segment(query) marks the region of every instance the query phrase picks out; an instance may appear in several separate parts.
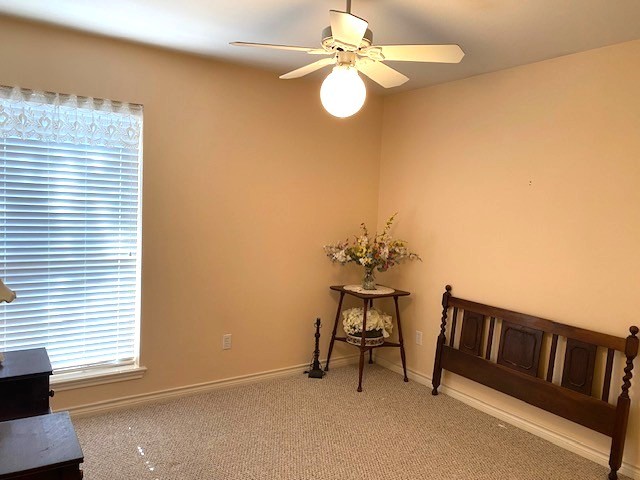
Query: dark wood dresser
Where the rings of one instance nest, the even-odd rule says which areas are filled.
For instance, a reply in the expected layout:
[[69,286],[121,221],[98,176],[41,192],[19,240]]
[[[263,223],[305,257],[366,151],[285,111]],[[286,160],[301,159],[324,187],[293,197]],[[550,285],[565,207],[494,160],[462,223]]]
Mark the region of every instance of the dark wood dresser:
[[49,379],[53,371],[45,348],[39,348],[4,353],[5,359],[0,367],[0,422],[2,421],[50,413],[49,399],[54,394],[50,389]]
[[0,422],[0,480],[81,480],[84,476],[78,465],[84,461],[83,454],[67,411],[51,414],[41,415],[9,421]]

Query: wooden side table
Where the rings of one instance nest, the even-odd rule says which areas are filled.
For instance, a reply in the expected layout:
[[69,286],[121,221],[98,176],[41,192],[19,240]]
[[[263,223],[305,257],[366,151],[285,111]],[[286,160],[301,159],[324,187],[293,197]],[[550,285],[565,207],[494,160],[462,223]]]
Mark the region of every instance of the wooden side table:
[[[366,351],[369,351],[369,363],[373,363],[372,358],[372,352],[374,348],[391,347],[396,347],[400,348],[401,357],[404,374],[404,381],[408,382],[406,370],[406,362],[398,300],[399,297],[411,295],[409,292],[394,289],[393,292],[384,294],[366,294],[347,290],[342,286],[331,286],[330,289],[340,293],[336,316],[329,348],[325,369],[325,371],[329,371],[329,364],[335,341],[346,342],[346,337],[337,337],[336,334],[342,308],[342,305],[345,294],[351,295],[355,297],[363,300],[363,308],[364,312],[363,319],[362,337],[360,346],[359,375],[358,392],[362,392],[362,380],[364,364],[364,356]],[[373,300],[393,297],[395,305],[396,317],[398,329],[399,343],[384,341],[383,345],[373,346],[369,346],[365,345],[366,319],[367,310],[373,306]]]
[[49,414],[29,417],[10,421],[0,422],[0,479],[33,480],[82,480],[83,474],[79,467],[84,459],[76,434],[67,412]]

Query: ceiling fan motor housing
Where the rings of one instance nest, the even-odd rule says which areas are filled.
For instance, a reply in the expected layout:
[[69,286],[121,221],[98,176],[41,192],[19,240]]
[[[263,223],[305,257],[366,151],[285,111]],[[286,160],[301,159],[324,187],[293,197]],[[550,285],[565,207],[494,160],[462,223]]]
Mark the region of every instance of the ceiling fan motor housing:
[[[352,48],[337,41],[333,38],[332,30],[330,26],[328,26],[322,30],[322,45],[324,49],[329,51],[338,50],[348,50]],[[359,46],[360,49],[370,47],[373,43],[373,34],[371,30],[367,28],[361,42]]]

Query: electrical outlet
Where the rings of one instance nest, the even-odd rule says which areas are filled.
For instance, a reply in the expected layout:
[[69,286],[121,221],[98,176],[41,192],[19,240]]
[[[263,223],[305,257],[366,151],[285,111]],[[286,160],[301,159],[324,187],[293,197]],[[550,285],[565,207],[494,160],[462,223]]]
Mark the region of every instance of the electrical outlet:
[[415,340],[417,345],[422,345],[423,343],[423,335],[422,331],[420,331],[416,330],[415,335]]
[[222,349],[224,350],[231,349],[232,345],[232,335],[230,334],[224,334],[222,340]]

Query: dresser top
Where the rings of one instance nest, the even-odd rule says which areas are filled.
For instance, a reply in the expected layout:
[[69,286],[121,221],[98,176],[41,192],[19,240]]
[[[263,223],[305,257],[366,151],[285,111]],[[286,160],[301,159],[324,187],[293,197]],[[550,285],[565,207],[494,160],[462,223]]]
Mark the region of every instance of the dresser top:
[[0,479],[9,478],[15,478],[16,474],[35,474],[55,468],[77,465],[83,461],[83,454],[67,411],[50,414],[0,422]]
[[26,377],[34,375],[51,374],[52,368],[45,348],[32,349],[6,352],[3,353],[5,358],[0,367],[0,382],[10,379],[15,379],[19,377]]

